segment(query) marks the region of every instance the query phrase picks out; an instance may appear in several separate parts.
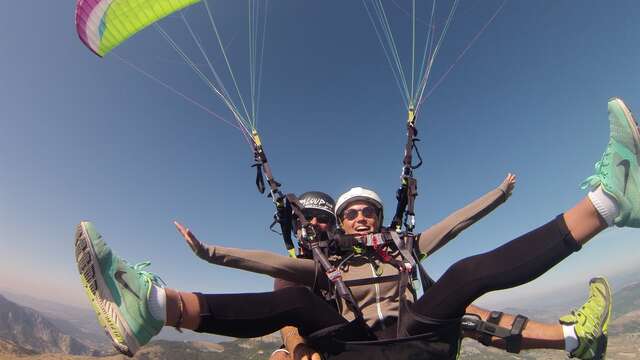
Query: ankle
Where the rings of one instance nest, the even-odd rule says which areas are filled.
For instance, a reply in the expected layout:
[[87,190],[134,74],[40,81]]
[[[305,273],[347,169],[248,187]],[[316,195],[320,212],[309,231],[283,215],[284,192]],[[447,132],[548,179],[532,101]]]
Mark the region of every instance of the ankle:
[[607,228],[608,226],[591,201],[589,197],[585,197],[576,205],[564,213],[563,217],[569,231],[578,245],[583,245],[593,237],[603,230]]
[[181,292],[171,289],[165,289],[167,302],[166,321],[166,325],[176,327],[177,329],[184,328],[194,330],[198,328],[200,324],[200,302],[198,297],[196,294],[188,292]]
[[576,334],[574,325],[562,325],[563,335],[564,335],[565,349],[568,353],[575,351],[579,345],[579,341]]
[[167,298],[165,290],[161,287],[152,284],[149,296],[147,302],[149,310],[154,319],[164,322],[166,324],[166,307]]
[[603,190],[602,185],[593,190],[588,193],[588,197],[592,204],[595,208],[604,221],[606,222],[608,226],[612,226],[616,217],[617,217],[620,211],[617,202],[615,198],[608,194]]

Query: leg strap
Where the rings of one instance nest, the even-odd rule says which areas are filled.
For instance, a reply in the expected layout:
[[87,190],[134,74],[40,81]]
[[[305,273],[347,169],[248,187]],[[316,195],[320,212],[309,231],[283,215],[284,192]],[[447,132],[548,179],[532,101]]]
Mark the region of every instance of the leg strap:
[[483,345],[488,346],[491,344],[491,338],[497,329],[499,329],[499,323],[504,313],[500,311],[491,311],[488,318],[485,322],[485,326],[483,326],[484,332],[483,330],[481,334],[479,340]]
[[528,318],[522,315],[517,315],[514,320],[510,329],[498,325],[503,313],[498,311],[492,311],[487,321],[482,320],[478,315],[472,314],[465,314],[462,319],[461,325],[464,330],[477,332],[481,335],[478,340],[485,346],[491,345],[491,339],[493,336],[505,339],[506,343],[506,350],[511,353],[519,353],[521,349],[522,337],[522,332],[528,322]]
[[512,323],[509,337],[506,338],[506,350],[511,353],[519,353],[521,349],[522,345],[522,332],[526,326],[528,322],[528,318],[522,315],[518,314]]

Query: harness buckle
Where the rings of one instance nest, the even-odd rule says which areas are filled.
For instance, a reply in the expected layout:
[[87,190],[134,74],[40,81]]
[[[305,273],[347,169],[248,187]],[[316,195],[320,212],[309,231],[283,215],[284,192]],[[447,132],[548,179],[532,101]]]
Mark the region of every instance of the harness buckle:
[[327,277],[330,281],[334,283],[342,279],[342,275],[341,271],[337,268],[326,272]]

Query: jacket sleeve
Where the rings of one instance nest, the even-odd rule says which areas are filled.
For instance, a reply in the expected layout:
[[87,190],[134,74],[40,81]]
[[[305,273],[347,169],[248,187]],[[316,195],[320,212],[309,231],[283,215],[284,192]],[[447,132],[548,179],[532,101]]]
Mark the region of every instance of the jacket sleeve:
[[196,251],[196,255],[205,260],[213,264],[239,269],[262,274],[308,286],[313,286],[315,275],[315,264],[313,260],[305,259],[293,258],[276,254],[270,252],[254,250],[247,250],[202,244],[202,247]]
[[430,255],[453,239],[461,232],[488,214],[506,201],[507,197],[505,190],[499,187],[482,196],[464,207],[454,212],[438,223],[419,234],[418,243],[418,247],[421,255]]

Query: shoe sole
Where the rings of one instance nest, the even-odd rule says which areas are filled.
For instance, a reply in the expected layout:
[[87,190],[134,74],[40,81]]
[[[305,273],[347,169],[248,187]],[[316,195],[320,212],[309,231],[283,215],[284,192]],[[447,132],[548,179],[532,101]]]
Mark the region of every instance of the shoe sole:
[[76,261],[82,284],[86,294],[95,312],[99,322],[111,340],[114,347],[121,353],[130,357],[134,355],[140,347],[114,301],[114,297],[106,284],[101,272],[96,253],[86,228],[86,222],[81,222],[77,227],[75,245],[75,251]]
[[605,286],[605,293],[604,295],[606,303],[607,310],[600,319],[600,324],[602,324],[599,330],[600,332],[594,358],[594,360],[601,360],[605,358],[608,341],[608,334],[604,330],[608,325],[610,318],[612,307],[611,294],[611,290],[607,280],[603,277],[598,277],[590,279],[590,284],[598,282],[602,282]]
[[628,124],[631,129],[634,140],[635,152],[638,163],[640,164],[640,159],[637,158],[640,154],[640,130],[638,129],[638,125],[634,118],[632,113],[628,106],[626,105],[622,99],[618,98],[613,98],[608,102],[613,102],[621,108],[624,114]]

